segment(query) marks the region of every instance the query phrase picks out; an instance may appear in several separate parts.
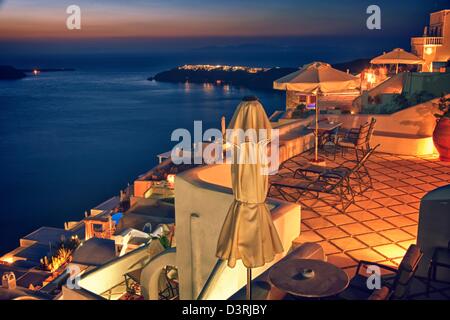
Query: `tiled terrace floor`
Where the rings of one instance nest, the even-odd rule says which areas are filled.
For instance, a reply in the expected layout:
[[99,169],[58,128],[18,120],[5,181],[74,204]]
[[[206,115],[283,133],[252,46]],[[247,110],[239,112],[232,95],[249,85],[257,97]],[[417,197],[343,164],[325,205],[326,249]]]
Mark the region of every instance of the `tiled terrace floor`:
[[[418,223],[418,211],[421,197],[427,192],[436,188],[450,183],[450,163],[441,162],[436,155],[423,157],[399,156],[381,153],[374,153],[366,165],[373,179],[373,188],[356,197],[356,201],[344,213],[340,213],[335,209],[319,200],[307,200],[309,208],[302,207],[301,234],[293,243],[300,244],[306,242],[315,242],[321,244],[327,255],[328,261],[342,268],[352,277],[355,271],[358,260],[365,260],[379,262],[397,267],[409,245],[416,242]],[[342,158],[339,154],[335,161],[331,156],[327,156],[327,166],[336,166],[347,160],[354,159],[354,155],[349,151]],[[307,161],[311,156],[306,153],[292,158],[296,161]],[[281,169],[279,175],[289,174],[289,170]],[[275,189],[270,196],[281,198]]]

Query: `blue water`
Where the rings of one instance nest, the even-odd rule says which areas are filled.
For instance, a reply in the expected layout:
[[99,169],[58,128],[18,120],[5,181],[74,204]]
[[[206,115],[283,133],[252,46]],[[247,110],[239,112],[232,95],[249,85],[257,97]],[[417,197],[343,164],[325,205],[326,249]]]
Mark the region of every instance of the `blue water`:
[[[196,49],[167,49],[168,43],[155,44],[150,41],[120,42],[122,53],[112,52],[107,43],[93,42],[86,45],[41,42],[25,45],[12,44],[3,46],[0,52],[0,64],[11,65],[21,68],[76,68],[75,72],[44,73],[17,81],[0,81],[0,253],[16,247],[20,237],[43,225],[61,227],[65,221],[82,219],[84,212],[119,192],[129,182],[156,164],[156,155],[169,150],[173,144],[170,140],[171,131],[180,127],[192,129],[194,120],[202,120],[204,128],[219,127],[222,114],[229,119],[242,97],[248,95],[258,95],[269,115],[277,109],[283,109],[284,97],[282,92],[260,92],[241,88],[147,82],[148,77],[160,71],[187,63],[229,64],[266,67],[281,66],[296,67],[315,60],[333,63],[374,56],[396,47],[407,47],[409,40],[385,37],[373,38],[315,38],[266,40],[258,39],[258,43],[227,46],[200,46]],[[147,49],[148,44],[155,49]]]
[[[284,98],[282,93],[253,91],[241,88],[147,82],[147,77],[160,70],[165,69],[167,65],[150,64],[140,71],[133,63],[120,65],[107,63],[83,68],[80,62],[76,72],[44,73],[17,81],[0,82],[0,192],[1,196],[0,217],[0,253],[17,246],[20,237],[43,225],[61,227],[65,221],[81,219],[85,211],[114,195],[157,162],[156,155],[169,150],[174,143],[170,141],[170,133],[177,128],[193,129],[193,120],[202,120],[204,128],[214,127],[219,128],[222,114],[229,119],[243,96],[254,94],[259,97],[269,114],[283,105]],[[74,67],[67,64],[57,66]]]

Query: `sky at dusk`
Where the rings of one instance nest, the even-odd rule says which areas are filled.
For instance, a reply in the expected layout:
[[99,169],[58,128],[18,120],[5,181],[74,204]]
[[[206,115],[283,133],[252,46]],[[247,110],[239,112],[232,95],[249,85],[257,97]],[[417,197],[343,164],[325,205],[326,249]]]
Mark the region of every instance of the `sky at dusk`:
[[[0,45],[38,41],[57,41],[61,42],[82,41],[88,42],[94,39],[127,39],[208,38],[217,38],[300,37],[348,36],[359,37],[408,37],[421,33],[424,26],[428,23],[429,13],[446,7],[447,1],[439,0],[337,0],[323,0],[319,1],[303,0],[231,0],[225,1],[203,0],[60,0],[0,0]],[[371,3],[381,6],[382,31],[371,31],[366,28],[366,9]],[[65,9],[72,4],[80,5],[82,30],[67,30],[66,25],[67,14]]]

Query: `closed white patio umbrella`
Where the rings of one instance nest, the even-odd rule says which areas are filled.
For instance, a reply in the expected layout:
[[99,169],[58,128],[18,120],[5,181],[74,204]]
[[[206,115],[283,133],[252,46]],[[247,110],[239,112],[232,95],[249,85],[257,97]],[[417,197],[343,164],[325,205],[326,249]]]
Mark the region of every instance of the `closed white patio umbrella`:
[[218,239],[216,254],[220,259],[228,260],[228,267],[234,267],[237,260],[241,260],[247,270],[247,299],[251,299],[251,269],[262,266],[274,259],[276,254],[283,252],[282,244],[272,220],[270,211],[265,203],[269,185],[267,172],[263,169],[266,166],[264,156],[268,156],[266,147],[271,135],[271,125],[262,105],[255,97],[247,97],[240,103],[231,120],[228,129],[235,131],[240,129],[245,130],[266,130],[267,136],[263,138],[259,136],[248,141],[239,142],[234,134],[228,139],[235,151],[231,168],[232,186],[234,198],[226,217]]

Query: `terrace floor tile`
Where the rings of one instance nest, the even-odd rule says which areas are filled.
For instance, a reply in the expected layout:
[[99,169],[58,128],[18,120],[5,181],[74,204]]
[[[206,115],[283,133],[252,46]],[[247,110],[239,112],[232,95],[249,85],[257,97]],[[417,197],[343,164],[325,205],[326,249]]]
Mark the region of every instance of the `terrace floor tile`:
[[417,225],[412,225],[410,226],[402,227],[402,230],[406,231],[415,237],[417,237],[418,227]]
[[301,212],[301,217],[303,221],[307,219],[315,218],[320,217],[320,215],[312,210],[304,209]]
[[412,245],[417,243],[416,239],[412,239],[410,240],[402,241],[397,244],[406,250]]
[[362,249],[351,251],[350,250],[347,254],[354,259],[358,261],[363,260],[377,262],[385,260],[386,258],[381,255],[374,250],[369,248],[365,248],[367,249]]
[[374,190],[378,190],[379,191],[381,190],[390,188],[391,187],[381,182],[374,182],[373,185]]
[[[427,183],[425,184],[416,185],[416,187],[426,192],[432,191],[432,190],[436,189],[436,186],[432,184]],[[419,190],[418,192],[420,192]]]
[[418,223],[419,215],[417,211],[415,212],[414,213],[405,215],[405,217],[406,217],[412,220],[417,223]]
[[382,208],[379,208],[368,210],[372,213],[381,218],[391,217],[399,215],[398,214],[398,213],[390,209],[385,207],[380,207]]
[[403,204],[399,205],[389,206],[389,208],[399,213],[404,215],[413,213],[418,211],[415,208],[411,207],[406,204]]
[[371,209],[380,208],[381,206],[379,203],[373,200],[369,200],[365,201],[361,201],[357,202],[358,206],[365,209]]
[[358,235],[372,232],[372,230],[366,226],[361,223],[357,222],[359,223],[348,224],[346,225],[342,225],[341,228],[342,229],[348,233],[352,235]]
[[405,249],[395,244],[386,244],[388,245],[377,246],[379,247],[374,247],[374,250],[381,254],[389,259],[393,259],[401,257],[403,257],[405,253]]
[[384,198],[379,198],[374,201],[378,202],[381,205],[387,207],[397,205],[399,205],[403,203],[399,201],[394,198],[388,197],[382,197]]
[[348,237],[344,237],[346,238],[335,239],[331,240],[332,243],[343,251],[346,251],[364,248],[367,246],[365,244],[354,238]]
[[439,182],[441,180],[438,178],[433,176],[425,175],[427,176],[423,176],[419,178],[422,182],[418,183],[414,183],[417,184],[423,184],[424,182],[427,183]]
[[339,238],[347,237],[350,235],[337,227],[327,227],[329,228],[324,228],[316,230],[317,233],[321,235],[324,239],[330,239],[328,240]]
[[337,253],[339,254],[328,255],[327,258],[327,262],[331,263],[335,265],[340,268],[345,268],[352,267],[356,266],[359,263],[352,258],[344,253]]
[[310,230],[310,228],[305,224],[303,223],[305,222],[301,222],[301,232]]
[[411,185],[421,184],[425,182],[428,182],[426,181],[419,180],[419,178],[407,178],[409,179],[404,179],[403,181],[408,184]]
[[333,226],[332,223],[321,217],[317,218],[313,218],[305,220],[304,221],[305,224],[309,227],[314,230],[327,227]]
[[353,212],[349,212],[348,215],[352,217],[354,219],[358,221],[364,221],[378,219],[378,217],[372,214],[367,211],[355,211]]
[[385,221],[381,220],[373,220],[369,221],[366,221],[362,223],[364,224],[370,228],[375,231],[380,231],[395,228],[393,225]]
[[387,221],[398,227],[403,227],[412,225],[416,225],[416,222],[406,217],[402,216],[397,216],[395,217],[389,217],[385,219]]
[[331,243],[328,241],[321,241],[323,242],[319,242],[319,244],[323,249],[325,253],[327,256],[330,255],[337,253],[341,253],[342,251],[342,250],[335,246]]
[[355,221],[354,219],[346,215],[342,214],[338,214],[334,215],[328,216],[325,218],[334,224],[334,225],[338,226],[347,224],[354,223]]
[[399,196],[405,194],[405,193],[395,188],[391,188],[393,187],[390,188],[381,190],[379,190],[387,196],[390,197],[394,196]]
[[400,195],[395,197],[395,199],[402,202],[407,204],[417,202],[418,200],[419,199],[415,196],[407,194],[403,195]]
[[397,242],[407,240],[414,238],[412,235],[400,229],[392,229],[390,230],[380,231],[380,234],[389,239],[392,241]]
[[402,187],[398,187],[398,190],[402,191],[407,194],[418,193],[416,192],[421,192],[422,190],[416,187],[411,185],[409,185]]
[[294,243],[317,242],[323,241],[324,239],[315,232],[313,231],[304,231],[293,241]]
[[388,239],[375,232],[372,232],[372,233],[360,235],[356,236],[356,238],[364,243],[369,246],[372,247],[387,244],[392,242]]
[[369,200],[377,200],[377,199],[385,197],[385,193],[384,195],[383,193],[376,190],[372,190],[367,192],[367,196]]
[[412,194],[412,196],[413,196],[420,200],[428,193],[425,191],[421,192]]
[[407,187],[408,185],[408,184],[402,181],[396,180],[392,180],[390,181],[386,181],[385,184],[386,184],[392,187],[392,188]]

